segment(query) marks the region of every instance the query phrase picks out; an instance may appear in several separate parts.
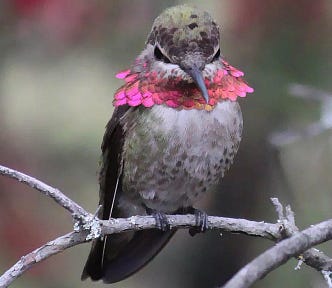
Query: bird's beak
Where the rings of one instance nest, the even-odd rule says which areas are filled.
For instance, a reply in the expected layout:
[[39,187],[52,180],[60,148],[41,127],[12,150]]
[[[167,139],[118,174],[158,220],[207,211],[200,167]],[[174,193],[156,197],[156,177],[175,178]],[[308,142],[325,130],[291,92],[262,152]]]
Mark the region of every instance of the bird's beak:
[[207,104],[209,102],[209,98],[208,91],[206,87],[202,73],[202,71],[198,68],[195,66],[191,67],[193,68],[187,69],[185,71],[186,73],[191,76],[197,86],[200,90]]

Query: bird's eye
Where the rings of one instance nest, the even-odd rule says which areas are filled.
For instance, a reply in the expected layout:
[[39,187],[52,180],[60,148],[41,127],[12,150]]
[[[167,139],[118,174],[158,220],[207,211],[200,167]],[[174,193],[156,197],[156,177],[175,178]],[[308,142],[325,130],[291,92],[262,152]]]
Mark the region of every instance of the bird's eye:
[[154,50],[154,55],[157,60],[162,61],[165,63],[171,63],[170,59],[163,54],[160,49],[156,46]]
[[213,57],[214,58],[210,61],[213,62],[214,62],[214,61],[219,59],[220,55],[220,47]]

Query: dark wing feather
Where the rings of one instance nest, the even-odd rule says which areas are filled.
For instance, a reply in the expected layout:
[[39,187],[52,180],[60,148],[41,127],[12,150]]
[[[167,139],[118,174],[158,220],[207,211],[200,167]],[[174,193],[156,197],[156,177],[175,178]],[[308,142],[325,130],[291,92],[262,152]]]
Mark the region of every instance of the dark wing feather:
[[[99,216],[100,218],[105,220],[110,218],[111,207],[117,192],[115,189],[122,174],[122,151],[125,137],[123,128],[120,123],[120,119],[126,114],[131,107],[126,105],[116,108],[110,121],[108,122],[101,147],[102,153],[102,161],[99,179],[100,187],[100,201],[99,203],[102,207]],[[119,185],[116,190],[121,190]]]
[[[101,206],[99,213],[99,218],[105,220],[109,219],[112,205],[115,195],[121,193],[118,191],[114,191],[121,176],[122,163],[121,158],[124,136],[124,131],[120,123],[120,120],[130,108],[129,106],[120,106],[115,109],[111,119],[107,124],[101,148],[102,150],[102,156],[100,173],[99,178],[100,188],[99,195],[100,199],[99,203]],[[82,280],[90,276],[92,280],[98,280],[103,277],[102,265],[104,250],[104,241],[106,241],[107,237],[103,239],[97,239],[93,241],[90,253],[81,276]],[[117,190],[121,188],[119,185]]]
[[[164,232],[154,229],[135,232],[129,232],[107,236],[102,239],[97,239],[93,241],[91,250],[82,274],[82,281],[90,276],[92,280],[104,279],[102,280],[107,283],[114,283],[122,280],[128,277],[143,267],[157,255],[160,250],[164,247],[176,231],[175,230]],[[121,212],[117,208],[117,198],[121,196],[121,179],[123,162],[121,158],[125,133],[120,120],[129,110],[136,108],[125,106],[120,106],[115,110],[113,115],[107,126],[102,145],[103,156],[99,182],[100,182],[100,205],[103,205],[98,215],[102,219],[109,219],[111,213],[113,217],[121,217]],[[114,209],[111,209],[113,201],[115,202]]]

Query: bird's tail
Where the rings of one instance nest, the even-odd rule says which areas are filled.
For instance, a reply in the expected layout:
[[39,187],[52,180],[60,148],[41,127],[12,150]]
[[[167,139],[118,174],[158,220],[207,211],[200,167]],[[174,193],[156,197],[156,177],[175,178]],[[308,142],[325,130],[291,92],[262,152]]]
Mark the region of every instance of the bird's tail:
[[173,230],[165,232],[155,229],[150,230],[138,231],[133,233],[129,232],[118,234],[109,235],[102,240],[100,239],[95,240],[92,246],[90,253],[83,271],[81,279],[83,280],[89,277],[93,280],[98,280],[102,279],[105,283],[114,283],[122,280],[128,277],[143,267],[156,256],[159,252],[167,243],[177,230]]

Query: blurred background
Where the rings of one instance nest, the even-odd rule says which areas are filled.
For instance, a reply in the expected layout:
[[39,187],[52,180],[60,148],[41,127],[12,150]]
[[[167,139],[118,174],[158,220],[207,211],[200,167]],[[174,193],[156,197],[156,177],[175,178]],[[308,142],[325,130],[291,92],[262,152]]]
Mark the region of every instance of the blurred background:
[[[0,163],[34,176],[59,189],[91,212],[95,211],[98,200],[98,163],[104,127],[111,115],[113,92],[123,83],[113,77],[117,71],[128,68],[143,47],[154,18],[165,8],[184,1],[132,1],[1,0],[0,5]],[[240,101],[244,116],[244,136],[234,164],[216,193],[209,195],[199,207],[209,214],[274,222],[277,216],[268,198],[277,197],[284,203],[289,203],[295,212],[298,226],[302,228],[331,217],[332,191],[332,139],[331,126],[332,24],[332,2],[327,0],[266,0],[200,1],[186,1],[210,12],[221,26],[222,53],[229,62],[246,73],[245,78],[256,91]],[[180,231],[154,261],[134,276],[111,287],[215,287],[223,283],[252,258],[272,245],[270,241],[239,235],[211,232],[191,238],[186,231]],[[70,215],[51,200],[35,191],[6,178],[0,176],[0,275],[23,255],[52,239],[71,230],[72,222]],[[80,275],[90,248],[89,243],[68,250],[37,265],[13,283],[12,287],[106,287],[102,283],[80,282]],[[300,271],[294,271],[297,261],[292,260],[259,282],[253,287],[323,287],[322,275],[303,265]],[[331,242],[320,247],[332,257]],[[311,100],[291,96],[307,94]]]

